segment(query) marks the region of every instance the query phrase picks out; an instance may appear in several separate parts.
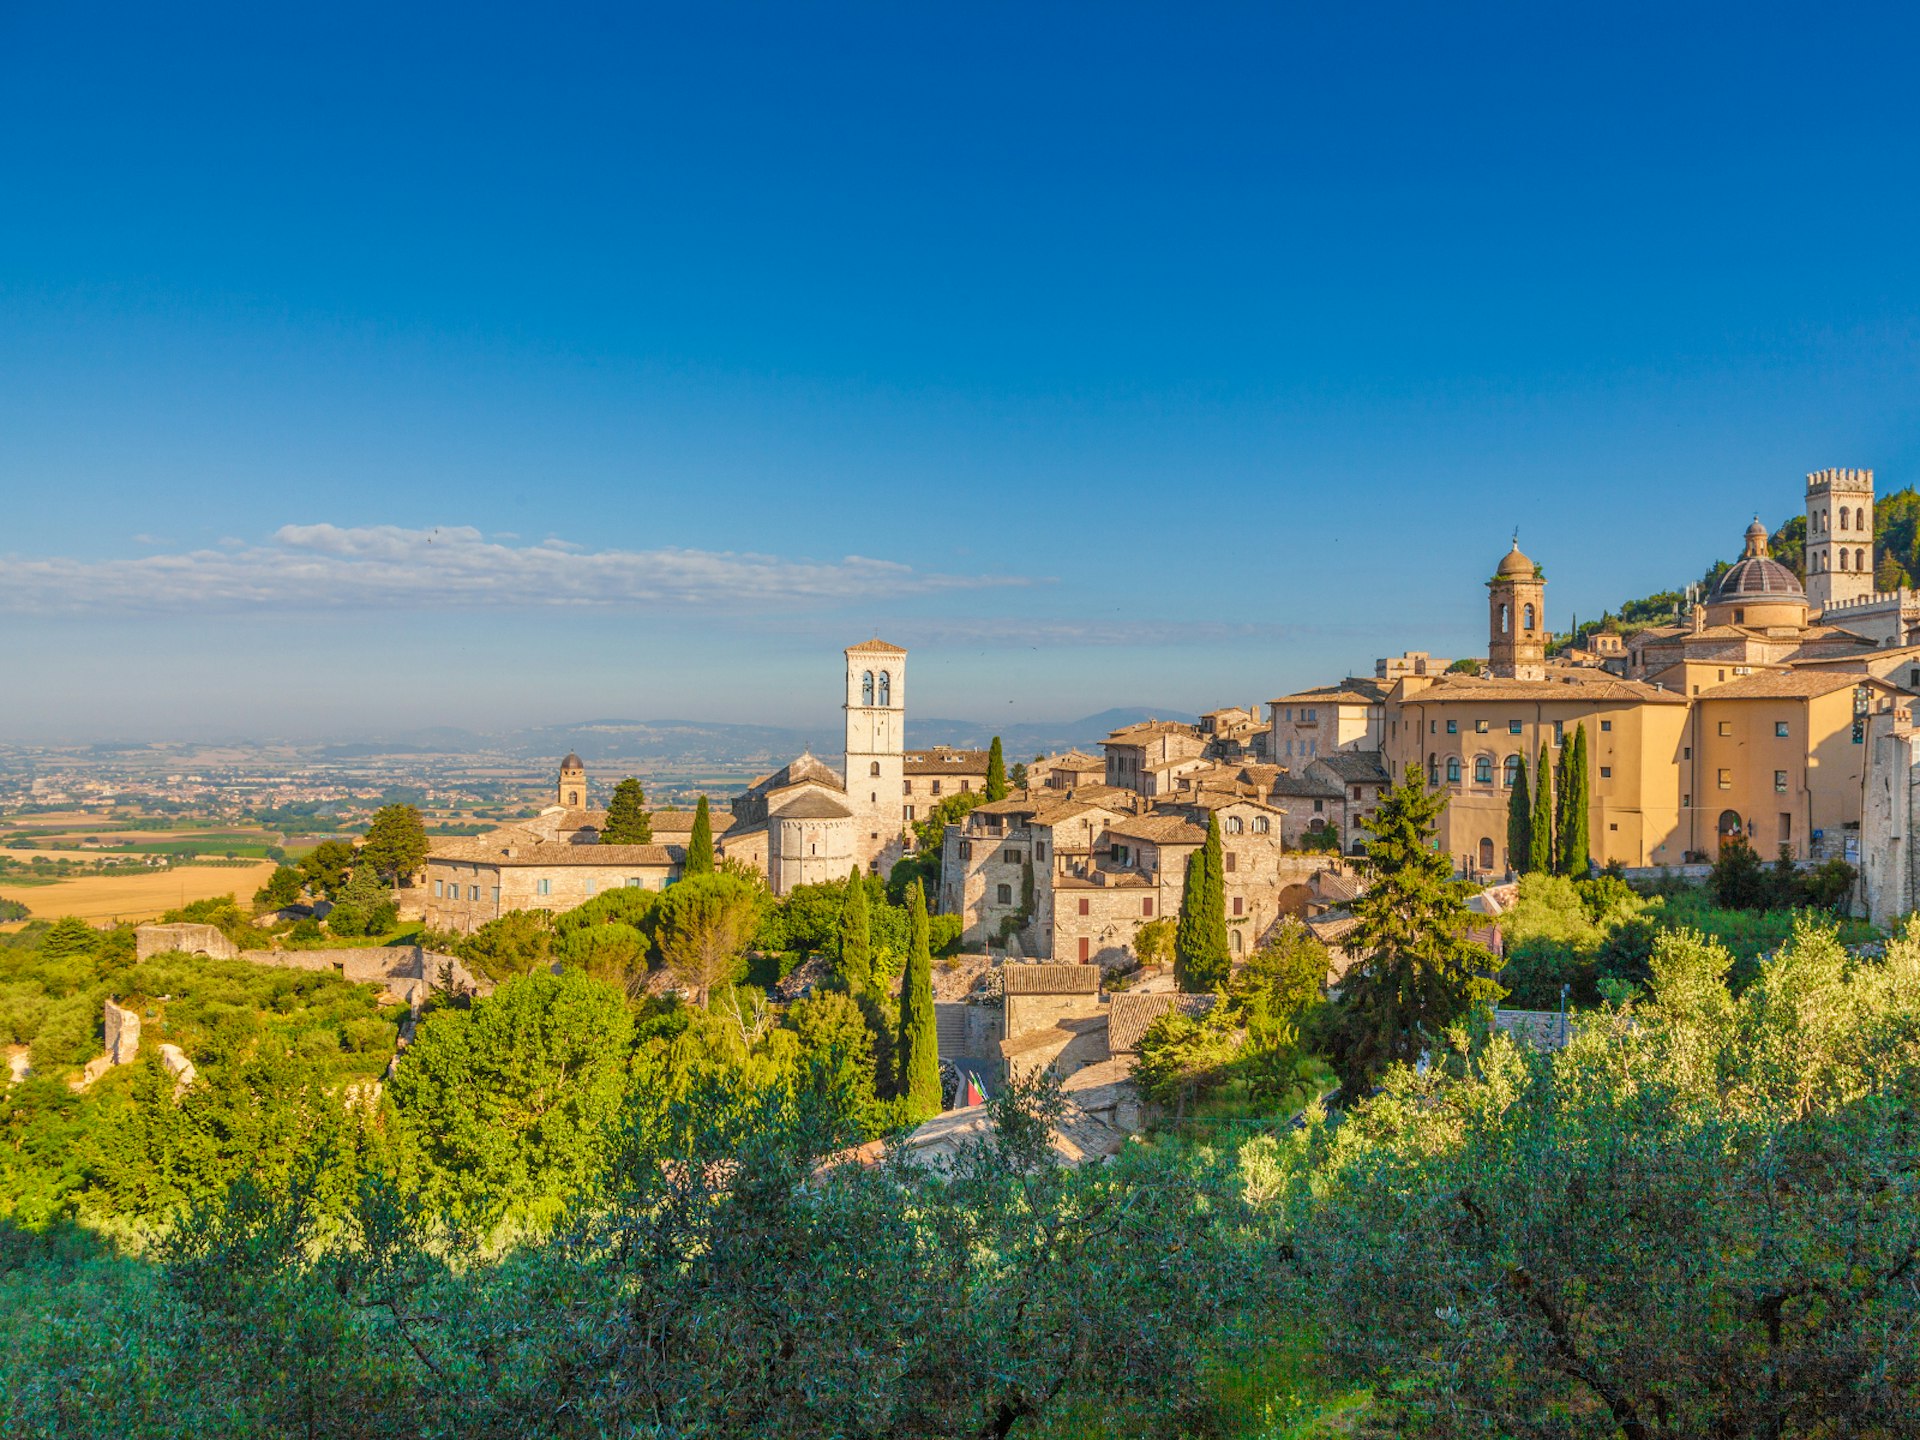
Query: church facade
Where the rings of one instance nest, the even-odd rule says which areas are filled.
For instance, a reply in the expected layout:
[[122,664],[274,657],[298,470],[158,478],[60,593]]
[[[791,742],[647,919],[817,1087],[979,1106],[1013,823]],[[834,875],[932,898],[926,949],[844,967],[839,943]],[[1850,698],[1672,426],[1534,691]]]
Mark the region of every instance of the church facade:
[[[876,638],[847,648],[844,653],[845,766],[839,771],[808,753],[759,778],[717,812],[716,853],[762,871],[776,895],[796,886],[844,879],[853,867],[881,874],[903,853],[909,785],[905,778],[906,650]],[[464,934],[515,909],[564,911],[616,886],[665,889],[681,877],[693,821],[692,811],[654,811],[654,844],[602,845],[599,838],[606,811],[588,807],[588,772],[579,755],[569,753],[560,764],[554,802],[532,818],[474,837],[436,840],[425,864],[426,922],[431,928]]]

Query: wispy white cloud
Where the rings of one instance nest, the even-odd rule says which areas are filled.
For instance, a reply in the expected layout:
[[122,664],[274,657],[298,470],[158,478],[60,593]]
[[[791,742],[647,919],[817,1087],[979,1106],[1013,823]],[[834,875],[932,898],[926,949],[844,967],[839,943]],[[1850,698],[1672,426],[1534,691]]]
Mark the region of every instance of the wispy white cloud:
[[302,610],[409,607],[454,610],[560,607],[693,607],[746,610],[788,605],[825,605],[1038,583],[1027,576],[930,574],[898,562],[855,556],[828,561],[689,549],[593,550],[560,539],[510,545],[466,525],[423,530],[314,524],[283,526],[265,543],[223,540],[220,548],[109,559],[0,556],[0,613],[188,613],[255,609]]

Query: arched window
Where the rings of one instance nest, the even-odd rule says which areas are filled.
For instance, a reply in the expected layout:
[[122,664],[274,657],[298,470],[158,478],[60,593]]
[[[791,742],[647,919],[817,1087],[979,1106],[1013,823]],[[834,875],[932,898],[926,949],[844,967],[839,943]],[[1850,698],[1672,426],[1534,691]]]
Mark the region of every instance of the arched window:
[[881,767],[879,761],[873,761],[870,765],[870,777],[878,777],[881,773]]
[[878,704],[882,706],[889,706],[891,702],[890,696],[891,684],[890,672],[882,671],[879,676]]
[[871,706],[874,702],[874,675],[872,671],[863,672],[861,692],[861,701],[863,705]]
[[1535,628],[1535,607],[1529,603],[1523,607],[1523,631],[1530,632]]
[[1512,789],[1518,785],[1522,769],[1522,761],[1518,755],[1511,755],[1506,758],[1503,767],[1503,783],[1506,788]]
[[1865,571],[1865,552],[1863,548],[1855,551],[1855,570],[1860,571]]
[[1240,816],[1228,816],[1225,827],[1227,833],[1234,834],[1242,833],[1244,829],[1244,822]]
[[1499,631],[1503,635],[1509,633],[1510,627],[1510,607],[1504,602],[1499,605],[1498,613]]
[[1265,834],[1270,832],[1270,822],[1266,816],[1256,816],[1253,821],[1253,832],[1259,834]]
[[1849,529],[1849,508],[1844,506],[1839,509],[1840,526],[1840,530],[1845,531]]
[[1461,779],[1461,761],[1456,757],[1449,757],[1446,762],[1446,777],[1449,784],[1458,784]]
[[1490,784],[1492,780],[1492,762],[1489,756],[1481,756],[1475,758],[1474,767],[1474,783],[1479,784]]
[[1849,569],[1849,555],[1846,549],[1842,548],[1840,552],[1840,569],[1844,571]]
[[1232,950],[1237,954],[1241,952],[1243,948],[1244,942],[1243,936],[1239,930],[1233,930],[1231,934]]

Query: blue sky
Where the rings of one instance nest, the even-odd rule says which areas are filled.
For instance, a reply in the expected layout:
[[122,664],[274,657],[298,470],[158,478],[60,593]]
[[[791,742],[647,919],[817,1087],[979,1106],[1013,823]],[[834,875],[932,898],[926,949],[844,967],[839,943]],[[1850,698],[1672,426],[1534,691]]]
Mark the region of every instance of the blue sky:
[[14,663],[0,689],[0,735],[348,734],[443,722],[481,729],[603,716],[822,721],[837,703],[836,649],[875,632],[914,648],[912,707],[922,715],[1056,719],[1126,703],[1190,709],[1265,698],[1410,647],[1465,654],[1484,648],[1482,581],[1513,527],[1548,570],[1554,622],[1687,578],[1735,549],[1748,518],[1792,514],[1808,469],[1870,465],[1884,491],[1920,480],[1920,114],[1910,101],[1915,12],[1897,7],[1165,6],[124,7],[0,6],[0,627]]

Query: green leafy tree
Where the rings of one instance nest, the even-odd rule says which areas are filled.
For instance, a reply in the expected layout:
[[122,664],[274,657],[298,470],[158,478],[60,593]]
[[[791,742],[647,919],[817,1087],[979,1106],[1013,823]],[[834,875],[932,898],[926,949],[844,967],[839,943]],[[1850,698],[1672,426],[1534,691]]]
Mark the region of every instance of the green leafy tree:
[[298,902],[303,891],[303,880],[299,870],[283,864],[277,867],[269,877],[267,882],[255,895],[254,904],[257,910],[277,910]]
[[683,877],[688,879],[713,874],[715,866],[711,819],[707,797],[703,794],[699,798],[683,864]]
[[942,1102],[928,932],[928,919],[923,892],[916,888],[909,895],[910,942],[900,1008],[897,1085],[906,1120],[916,1124],[940,1112]]
[[1351,905],[1357,923],[1345,944],[1359,958],[1343,977],[1334,1022],[1334,1056],[1348,1094],[1360,1094],[1391,1064],[1413,1061],[1477,1005],[1494,1003],[1502,992],[1490,977],[1499,962],[1487,949],[1466,939],[1471,917],[1464,904],[1471,887],[1453,879],[1451,859],[1436,848],[1437,823],[1448,802],[1444,789],[1428,790],[1417,767],[1410,766],[1402,783],[1388,791],[1366,824],[1371,836],[1365,863],[1370,883]]
[[1525,872],[1530,863],[1533,849],[1532,828],[1532,810],[1526,769],[1523,759],[1518,766],[1515,783],[1509,792],[1507,834],[1507,854],[1510,868],[1517,872]]
[[844,1128],[848,1139],[870,1139],[879,1127],[881,1116],[877,1096],[873,1038],[861,1008],[851,996],[832,991],[817,990],[789,1007],[783,1020],[799,1040],[801,1066],[813,1093],[827,1104],[835,1126]]
[[1008,779],[1010,788],[1016,790],[1025,790],[1029,784],[1029,772],[1026,762],[1016,762],[1009,770]]
[[1551,771],[1547,744],[1543,741],[1534,773],[1537,789],[1533,797],[1533,806],[1529,834],[1530,843],[1525,868],[1531,874],[1553,873],[1553,840],[1554,828],[1552,787],[1550,781]]
[[537,971],[512,980],[470,1009],[441,1009],[423,1020],[387,1091],[406,1162],[416,1172],[425,1196],[460,1216],[491,1216],[517,1204],[576,1194],[599,1169],[622,1099],[634,1021],[621,991],[574,972],[557,976]]
[[351,843],[340,840],[328,840],[320,843],[300,861],[299,868],[308,892],[317,899],[333,900],[344,886],[355,861],[355,851]]
[[1141,1039],[1132,1074],[1144,1097],[1156,1104],[1174,1107],[1176,1120],[1184,1118],[1190,1103],[1225,1084],[1231,1076],[1231,1068],[1240,1051],[1241,1039],[1226,1008],[1218,1006],[1200,1018],[1175,1009],[1155,1019]]
[[988,804],[1006,799],[1009,792],[1008,780],[1001,739],[996,735],[991,741],[985,785],[985,794]]
[[856,865],[850,873],[838,922],[836,975],[847,994],[857,997],[865,993],[873,982],[872,943],[867,885]]
[[411,804],[391,804],[376,811],[355,860],[356,867],[369,867],[390,886],[407,883],[425,862],[429,846],[420,812]]
[[942,851],[946,826],[959,823],[973,809],[986,802],[986,797],[982,792],[968,791],[946,797],[930,808],[925,818],[915,823],[912,828],[917,851],[938,856]]
[[1583,723],[1577,726],[1570,743],[1564,746],[1558,796],[1557,831],[1555,849],[1559,872],[1575,878],[1585,878],[1590,867],[1589,838],[1589,803],[1590,785],[1586,731]]
[[724,873],[710,873],[679,882],[668,890],[659,904],[658,946],[678,985],[694,994],[695,1003],[704,1008],[717,988],[735,983],[741,971],[745,947],[753,936],[768,898],[764,886],[745,877]]
[[601,844],[650,844],[653,838],[650,812],[646,809],[644,790],[638,778],[628,777],[616,784],[599,837]]
[[351,938],[382,935],[396,923],[398,911],[387,885],[373,865],[363,863],[356,868],[327,917],[327,928],[335,935]]
[[1163,916],[1142,924],[1135,933],[1133,949],[1138,964],[1159,966],[1171,963],[1174,952],[1175,922],[1173,918]]
[[451,950],[481,974],[497,983],[548,966],[552,957],[554,920],[548,912],[533,910],[514,910],[485,923],[472,932],[449,943]]
[[1185,873],[1181,910],[1174,938],[1174,964],[1176,983],[1183,992],[1207,992],[1226,982],[1231,966],[1225,911],[1223,851],[1217,816],[1209,815],[1206,842],[1189,856]]

